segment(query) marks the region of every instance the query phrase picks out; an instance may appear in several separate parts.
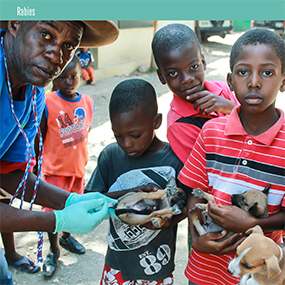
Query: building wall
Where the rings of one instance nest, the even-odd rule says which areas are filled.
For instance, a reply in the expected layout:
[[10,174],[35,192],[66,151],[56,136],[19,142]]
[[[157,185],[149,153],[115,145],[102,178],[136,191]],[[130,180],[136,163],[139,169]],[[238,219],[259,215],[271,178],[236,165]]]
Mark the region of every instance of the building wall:
[[[151,43],[154,33],[155,25],[152,27],[136,28],[120,29],[120,34],[116,42],[110,45],[103,47],[90,49],[94,57],[95,61],[92,65],[95,69],[95,79],[98,80],[112,76],[127,74],[129,74],[136,70],[140,66],[145,66],[150,67],[151,63]],[[157,21],[156,30],[170,23],[177,22],[185,24],[194,29],[194,21]]]

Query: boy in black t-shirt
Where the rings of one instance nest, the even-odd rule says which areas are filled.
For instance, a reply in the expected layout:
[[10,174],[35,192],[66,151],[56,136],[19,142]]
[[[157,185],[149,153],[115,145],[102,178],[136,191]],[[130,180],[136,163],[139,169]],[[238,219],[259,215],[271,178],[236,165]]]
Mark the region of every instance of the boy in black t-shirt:
[[[122,82],[115,88],[112,94],[109,107],[110,118],[113,132],[117,142],[109,145],[100,153],[97,166],[90,180],[86,186],[85,190],[102,192],[111,197],[119,197],[131,190],[123,190],[148,185],[155,185],[159,188],[163,189],[172,176],[176,178],[183,165],[173,152],[168,144],[158,139],[154,131],[160,127],[162,120],[162,115],[156,112],[158,108],[155,90],[151,84],[141,79],[131,79]],[[128,281],[132,284],[139,280],[143,280],[147,284],[173,284],[174,257],[177,227],[177,223],[186,216],[182,214],[175,217],[169,222],[170,226],[159,229],[152,229],[141,226],[129,226],[116,219],[110,219],[110,227],[107,239],[108,246],[101,284],[122,284]]]

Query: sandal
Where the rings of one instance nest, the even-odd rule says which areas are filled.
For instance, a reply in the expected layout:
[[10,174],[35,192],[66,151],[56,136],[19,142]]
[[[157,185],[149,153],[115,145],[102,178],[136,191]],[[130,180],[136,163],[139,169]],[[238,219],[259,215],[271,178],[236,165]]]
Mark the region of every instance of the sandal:
[[[23,258],[14,263],[12,263],[8,262],[8,259],[7,261],[8,265],[12,266],[21,270],[28,273],[35,273],[39,271],[40,269],[40,267],[33,264],[31,262],[27,257],[28,256],[24,256]],[[20,266],[24,264],[25,264],[29,265],[35,269],[32,270],[28,270]]]
[[59,254],[49,253],[46,258],[43,265],[43,275],[46,277],[51,277],[55,272],[57,266],[57,262],[59,257]]

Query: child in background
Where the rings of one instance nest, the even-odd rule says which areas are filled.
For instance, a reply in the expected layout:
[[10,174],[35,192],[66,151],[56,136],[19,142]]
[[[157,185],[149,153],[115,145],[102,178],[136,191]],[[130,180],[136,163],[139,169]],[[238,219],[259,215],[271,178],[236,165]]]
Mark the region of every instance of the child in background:
[[94,70],[90,65],[90,63],[94,61],[92,53],[89,50],[88,52],[88,48],[84,47],[85,48],[80,48],[80,49],[76,54],[77,57],[78,55],[81,65],[81,70],[83,79],[89,84],[94,86],[97,85],[97,82],[94,82],[95,77],[94,76]]
[[216,81],[211,82],[205,81],[206,62],[202,53],[200,44],[194,31],[186,25],[180,24],[171,24],[161,28],[154,36],[152,43],[152,48],[155,61],[158,68],[157,73],[162,84],[167,84],[169,88],[173,93],[173,97],[167,119],[167,137],[171,147],[180,160],[185,163],[201,130],[204,123],[210,119],[229,114],[238,102],[228,87],[224,82]]
[[[156,185],[163,190],[171,177],[176,177],[183,165],[175,155],[168,144],[158,139],[154,131],[160,127],[162,120],[162,114],[157,113],[158,108],[155,90],[151,84],[144,80],[138,79],[130,79],[122,82],[114,89],[110,100],[109,111],[112,129],[117,142],[109,145],[99,154],[97,166],[85,188],[88,191],[97,191],[106,194],[111,197],[119,197],[126,193],[126,189],[147,185]],[[105,260],[105,264],[100,285],[108,285],[115,284],[122,285],[141,284],[150,285],[163,284],[168,285],[173,284],[174,257],[177,227],[177,222],[185,217],[185,213],[171,219],[171,226],[160,229],[151,229],[141,226],[129,226],[117,219],[110,219],[110,228],[107,239],[108,243],[108,248]]]
[[[72,60],[66,67],[60,76],[53,81],[59,90],[46,95],[46,105],[41,124],[41,129],[44,141],[43,166],[44,181],[62,188],[67,191],[82,194],[84,191],[84,182],[85,168],[88,158],[87,145],[88,133],[91,127],[93,117],[94,103],[90,97],[84,94],[81,94],[76,91],[80,83],[80,78],[81,66],[78,57],[74,56]],[[68,232],[63,232],[59,239],[58,234],[48,233],[51,252],[48,254],[43,266],[43,273],[45,277],[51,277],[55,271],[60,253],[58,241],[60,245],[71,252],[79,254],[85,253],[85,248],[73,237]],[[48,212],[53,211],[52,209],[43,207],[41,211]],[[36,142],[36,150],[38,148]]]
[[[237,246],[242,240],[237,240],[239,234],[256,225],[260,225],[267,236],[271,238],[277,243],[282,242],[282,231],[284,227],[285,187],[285,176],[284,172],[285,158],[285,127],[284,112],[274,107],[278,91],[284,92],[285,88],[285,52],[285,44],[283,39],[271,31],[263,29],[254,29],[246,32],[233,45],[230,56],[230,65],[231,71],[228,75],[228,84],[240,103],[229,116],[213,119],[205,124],[189,157],[179,176],[179,180],[184,184],[192,188],[199,188],[213,195],[217,203],[225,205],[215,206],[210,201],[208,211],[214,222],[218,223],[226,229],[238,233],[224,241],[215,242],[227,233],[208,233],[199,237],[189,216],[193,250],[192,250],[185,273],[191,284],[215,285],[224,284],[230,285],[238,284],[239,280],[228,273],[226,268],[233,257]],[[262,191],[267,184],[271,185],[268,197],[268,218],[259,219],[235,206],[231,206],[230,198],[232,194],[239,194],[252,189]],[[198,199],[191,196],[188,200],[188,209],[193,208]]]

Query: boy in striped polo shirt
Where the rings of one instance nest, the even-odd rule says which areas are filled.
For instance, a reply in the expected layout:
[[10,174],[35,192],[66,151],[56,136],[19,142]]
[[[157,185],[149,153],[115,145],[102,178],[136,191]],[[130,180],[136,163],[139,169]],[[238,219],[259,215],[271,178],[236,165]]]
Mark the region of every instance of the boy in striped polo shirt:
[[[233,257],[237,246],[241,243],[242,239],[238,240],[239,234],[258,224],[263,228],[265,235],[271,238],[277,243],[282,242],[282,230],[284,226],[285,188],[285,125],[284,114],[282,110],[275,108],[276,97],[279,91],[284,92],[285,88],[285,76],[284,55],[285,45],[284,40],[273,32],[262,29],[253,29],[242,35],[232,47],[230,58],[231,73],[227,77],[228,85],[235,94],[241,105],[234,108],[229,117],[222,117],[210,120],[204,126],[191,153],[178,177],[182,183],[192,188],[198,187],[214,196],[217,203],[224,205],[218,207],[209,202],[209,213],[214,221],[229,230],[237,233],[223,242],[215,242],[227,233],[208,233],[199,237],[189,217],[193,249],[190,256],[185,273],[191,284],[222,284],[229,285],[238,284],[239,279],[227,273],[228,264]],[[268,206],[269,218],[259,219],[240,209],[231,205],[230,198],[232,194],[244,192],[253,189],[261,191],[267,184],[271,184],[268,199]],[[188,209],[192,208],[199,200],[191,196],[188,201]]]

